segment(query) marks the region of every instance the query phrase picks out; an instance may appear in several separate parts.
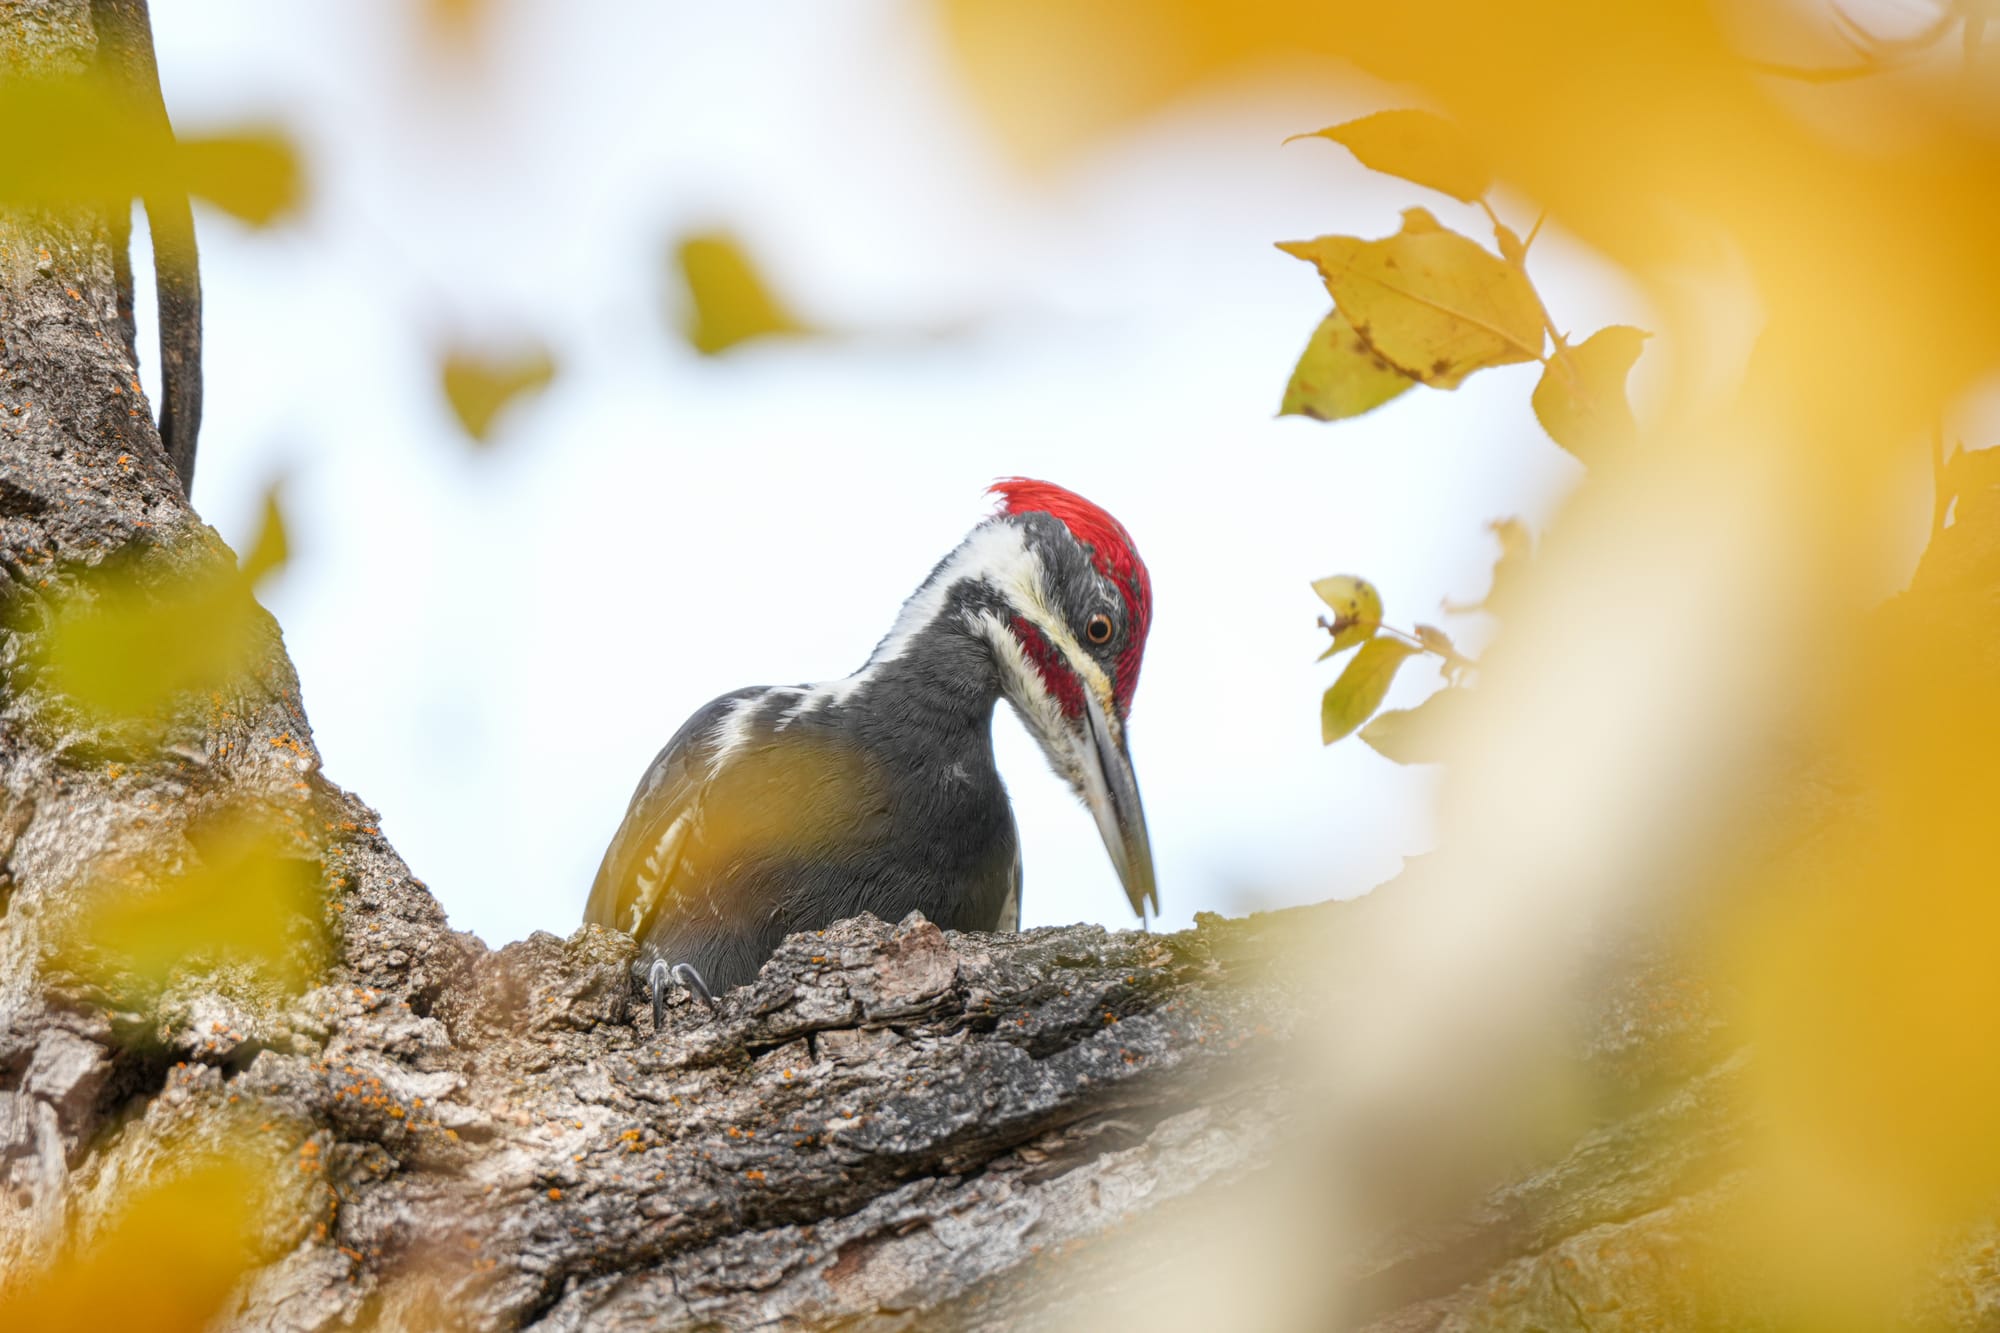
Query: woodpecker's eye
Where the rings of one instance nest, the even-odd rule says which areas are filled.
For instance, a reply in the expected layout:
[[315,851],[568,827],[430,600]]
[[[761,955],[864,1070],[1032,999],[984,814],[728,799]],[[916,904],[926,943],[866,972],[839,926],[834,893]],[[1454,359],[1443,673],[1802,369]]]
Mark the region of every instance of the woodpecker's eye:
[[1110,618],[1102,613],[1092,614],[1086,625],[1086,636],[1092,644],[1102,645],[1109,642],[1113,635],[1114,628]]

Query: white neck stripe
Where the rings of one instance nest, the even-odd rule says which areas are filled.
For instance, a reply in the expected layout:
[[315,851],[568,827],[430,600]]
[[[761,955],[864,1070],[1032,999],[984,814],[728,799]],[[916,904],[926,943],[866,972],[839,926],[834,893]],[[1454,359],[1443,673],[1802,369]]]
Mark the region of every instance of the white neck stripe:
[[812,686],[780,719],[778,726],[824,707],[841,705],[878,675],[883,668],[901,658],[943,612],[953,587],[967,580],[984,579],[1016,605],[1040,605],[1041,559],[1025,545],[1024,532],[1017,524],[992,520],[974,529],[904,605],[891,629],[860,669],[846,677]]

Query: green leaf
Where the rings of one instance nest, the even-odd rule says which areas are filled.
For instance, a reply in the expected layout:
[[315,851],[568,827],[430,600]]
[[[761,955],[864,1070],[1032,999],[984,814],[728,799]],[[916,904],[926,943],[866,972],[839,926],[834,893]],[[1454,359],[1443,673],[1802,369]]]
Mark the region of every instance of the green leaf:
[[1448,688],[1435,693],[1414,708],[1382,712],[1360,730],[1361,739],[1385,757],[1401,764],[1425,764],[1439,762],[1447,757],[1454,728],[1463,717],[1471,691],[1464,688]]
[[1280,243],[1279,249],[1315,264],[1336,304],[1361,340],[1402,373],[1434,388],[1453,388],[1478,369],[1538,359],[1544,342],[1540,301],[1523,274],[1469,239],[1442,227],[1427,211],[1413,208],[1405,212],[1403,229],[1394,236],[1374,241],[1327,235],[1311,241]]
[[1320,661],[1372,638],[1381,624],[1383,608],[1379,593],[1371,583],[1355,576],[1327,576],[1313,581],[1313,590],[1336,614],[1330,623],[1322,619],[1322,626],[1332,630],[1333,640]]
[[1323,319],[1311,337],[1287,384],[1278,415],[1301,415],[1325,422],[1357,416],[1393,399],[1412,387],[1415,381],[1394,367],[1355,333],[1345,316],[1336,309]]
[[1633,445],[1638,428],[1627,396],[1627,379],[1649,333],[1631,326],[1609,326],[1590,336],[1586,341],[1550,358],[1532,397],[1533,410],[1551,438],[1586,464]]
[[692,236],[680,242],[676,259],[691,302],[682,329],[689,343],[702,355],[716,356],[742,343],[761,338],[810,334],[815,331],[791,313],[768,286],[746,252],[734,238],[719,234]]
[[1419,650],[1414,646],[1393,638],[1375,637],[1363,645],[1322,699],[1322,743],[1330,744],[1349,735],[1366,722],[1380,705],[1402,663]]
[[1491,186],[1491,173],[1478,151],[1452,122],[1431,112],[1408,109],[1381,112],[1307,134],[1295,135],[1285,141],[1319,136],[1347,147],[1362,164],[1374,170],[1432,188],[1469,204],[1479,201]]
[[497,420],[515,401],[541,393],[552,381],[558,368],[546,348],[536,345],[503,356],[462,348],[447,352],[439,369],[443,392],[465,432],[477,444],[487,443]]

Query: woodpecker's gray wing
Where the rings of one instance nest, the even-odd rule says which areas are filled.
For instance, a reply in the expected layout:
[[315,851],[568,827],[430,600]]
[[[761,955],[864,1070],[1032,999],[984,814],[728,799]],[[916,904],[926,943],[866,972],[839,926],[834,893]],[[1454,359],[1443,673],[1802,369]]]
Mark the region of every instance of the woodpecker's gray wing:
[[691,824],[707,770],[715,752],[719,726],[741,701],[767,693],[766,687],[751,687],[720,696],[691,715],[652,761],[635,790],[626,813],[599,867],[583,920],[627,932],[644,941],[649,922],[667,897],[679,862],[675,852]]
[[686,723],[648,770],[600,867],[585,919],[631,933],[641,945],[640,964],[650,977],[653,962],[692,969],[716,993],[751,980],[785,935],[866,913],[894,922],[915,909],[945,929],[993,930],[1017,923],[1020,875],[1017,832],[991,753],[990,704],[957,710],[899,706],[896,695],[821,708],[806,707],[807,689],[775,688],[737,692],[709,704]]

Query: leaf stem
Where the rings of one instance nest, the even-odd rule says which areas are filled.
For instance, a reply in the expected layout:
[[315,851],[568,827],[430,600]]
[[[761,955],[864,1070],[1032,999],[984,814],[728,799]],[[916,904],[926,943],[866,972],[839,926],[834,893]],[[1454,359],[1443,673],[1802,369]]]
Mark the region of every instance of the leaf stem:
[[1523,253],[1531,249],[1548,215],[1547,209],[1543,209],[1539,214],[1530,232],[1523,242]]
[[[1572,391],[1590,407],[1589,396],[1581,377],[1570,355],[1570,349],[1562,334],[1556,327],[1538,290],[1525,270],[1525,256],[1547,217],[1547,211],[1543,210],[1526,240],[1522,242],[1520,260],[1502,257],[1518,272],[1534,298],[1543,326],[1554,347],[1554,359],[1559,363]],[[1497,242],[1504,225],[1483,197],[1479,202],[1494,228]],[[1552,358],[1538,355],[1537,359],[1546,366]]]

